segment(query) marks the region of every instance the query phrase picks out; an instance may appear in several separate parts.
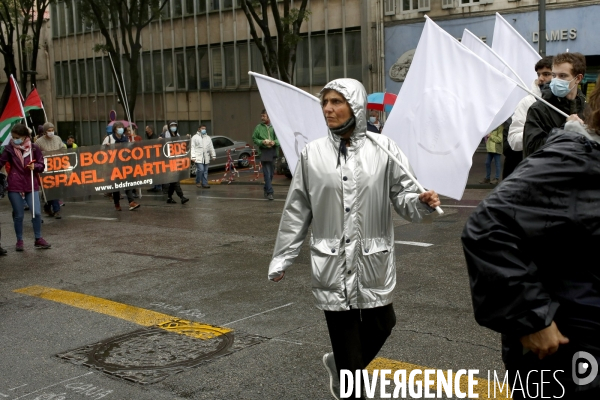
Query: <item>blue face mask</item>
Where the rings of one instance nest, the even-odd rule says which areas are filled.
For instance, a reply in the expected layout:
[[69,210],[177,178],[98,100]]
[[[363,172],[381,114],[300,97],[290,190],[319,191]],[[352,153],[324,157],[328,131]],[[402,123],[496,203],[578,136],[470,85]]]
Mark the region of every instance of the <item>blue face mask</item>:
[[550,83],[550,88],[553,94],[558,97],[564,97],[568,95],[568,94],[572,89],[571,87],[570,89],[570,84],[575,78],[573,80],[569,81],[564,80],[556,78],[553,78],[551,82]]
[[124,133],[124,129],[122,128],[117,128],[117,134],[122,135]]
[[204,129],[200,131],[202,135],[206,135],[206,133],[207,133],[205,129]]
[[21,145],[23,143],[23,139],[12,139],[14,144],[17,145]]
[[175,132],[177,131],[177,127],[170,127],[170,131],[174,133]]
[[371,124],[374,124],[376,121],[376,117],[371,116],[370,118],[369,116],[369,122],[370,120]]

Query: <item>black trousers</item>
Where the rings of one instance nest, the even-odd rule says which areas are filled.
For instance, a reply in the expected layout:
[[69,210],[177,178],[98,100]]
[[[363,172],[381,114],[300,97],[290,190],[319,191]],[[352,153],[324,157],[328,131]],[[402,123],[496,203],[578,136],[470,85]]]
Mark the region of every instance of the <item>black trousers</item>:
[[505,157],[504,164],[502,174],[502,180],[506,179],[514,170],[517,166],[523,159],[522,151],[515,151],[511,149],[506,149],[505,147],[504,152]]
[[184,197],[183,192],[182,190],[179,182],[172,182],[174,183],[170,183],[168,189],[168,197],[171,198],[172,198],[173,193],[175,193],[176,192],[179,197],[182,198]]
[[[574,343],[561,346],[556,353],[541,360],[532,351],[522,356],[522,347],[519,353],[515,352],[510,356],[505,358],[505,365],[508,375],[514,400],[529,399],[542,399],[541,385],[542,377],[541,371],[545,371],[543,375],[543,398],[559,398],[565,400],[587,400],[600,399],[600,375],[591,383],[584,386],[575,385],[572,375],[572,369],[574,354],[582,348]],[[517,377],[517,371],[523,390],[516,390],[521,384],[513,385]]]
[[[133,191],[132,189],[128,189],[124,191],[126,192],[125,193],[129,203],[133,202],[134,200],[133,195]],[[120,203],[120,192],[118,191],[112,193],[113,197],[113,200],[115,205],[119,205]]]
[[[345,311],[324,311],[329,332],[330,339],[339,376],[341,369],[351,370],[353,374],[358,369],[365,369],[376,356],[389,336],[396,323],[396,319],[393,304],[380,307],[360,310],[356,309]],[[350,397],[354,399],[354,394]]]

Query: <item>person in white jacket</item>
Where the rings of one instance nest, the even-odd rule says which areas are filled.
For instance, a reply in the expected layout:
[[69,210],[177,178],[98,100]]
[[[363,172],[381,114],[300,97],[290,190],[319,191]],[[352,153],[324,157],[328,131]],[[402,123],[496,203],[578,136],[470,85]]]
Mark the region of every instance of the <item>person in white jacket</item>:
[[[195,162],[196,170],[196,187],[209,188],[207,177],[208,175],[208,165],[211,159],[213,160],[217,157],[210,137],[208,136],[206,126],[201,125],[196,134],[192,137],[191,144],[191,159]],[[200,187],[200,182],[202,183]]]
[[[529,107],[538,100],[534,96],[530,94],[520,101],[512,117],[512,122],[509,129],[508,140],[511,149],[515,151],[523,151],[523,130]],[[541,88],[552,80],[552,66],[553,56],[548,56],[541,59],[536,63],[535,68],[538,78],[532,84],[531,88],[534,93],[541,97]]]

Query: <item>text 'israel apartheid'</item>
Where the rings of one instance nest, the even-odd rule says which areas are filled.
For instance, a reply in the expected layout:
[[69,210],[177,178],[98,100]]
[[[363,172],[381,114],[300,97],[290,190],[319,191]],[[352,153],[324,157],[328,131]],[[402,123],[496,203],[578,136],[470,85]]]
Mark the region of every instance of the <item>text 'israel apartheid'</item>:
[[41,175],[41,180],[48,198],[65,198],[83,196],[106,192],[113,192],[122,188],[135,188],[145,185],[150,185],[162,182],[172,182],[181,180],[189,177],[190,159],[190,140],[186,138],[172,138],[126,143],[81,147],[74,149],[66,149],[48,152],[44,152],[45,170]]

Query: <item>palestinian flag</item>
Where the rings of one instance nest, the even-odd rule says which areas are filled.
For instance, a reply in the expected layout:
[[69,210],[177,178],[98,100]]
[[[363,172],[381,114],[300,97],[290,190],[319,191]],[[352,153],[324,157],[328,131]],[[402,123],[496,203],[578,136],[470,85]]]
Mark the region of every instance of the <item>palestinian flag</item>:
[[0,99],[0,143],[5,146],[8,142],[11,128],[25,118],[25,112],[23,108],[21,95],[15,79],[12,75],[11,75],[9,80]]
[[33,88],[33,89],[27,97],[23,105],[25,113],[28,115],[30,110],[40,110],[44,108],[41,99],[37,90],[37,88]]

